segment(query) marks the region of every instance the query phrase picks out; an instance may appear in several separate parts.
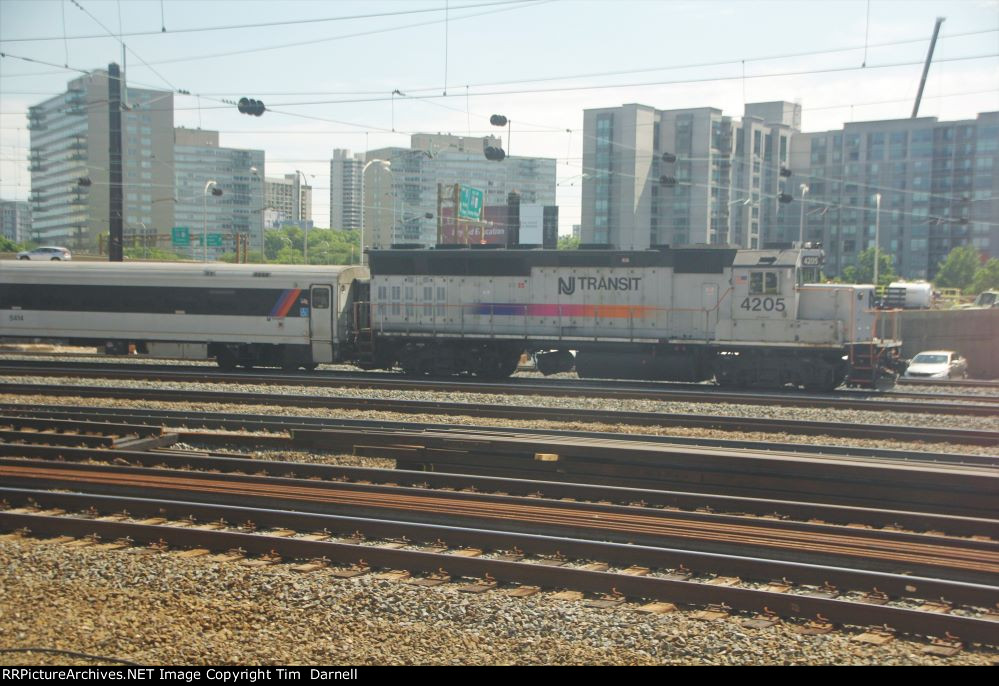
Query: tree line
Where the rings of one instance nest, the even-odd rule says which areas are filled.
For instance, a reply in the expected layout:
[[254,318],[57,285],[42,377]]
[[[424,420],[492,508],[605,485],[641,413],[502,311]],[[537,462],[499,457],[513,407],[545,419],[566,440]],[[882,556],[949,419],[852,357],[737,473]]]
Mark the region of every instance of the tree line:
[[[999,288],[999,258],[982,259],[981,253],[970,244],[953,249],[939,267],[934,283],[936,288],[958,288],[964,293],[976,294],[982,291]],[[319,228],[308,231],[308,263],[320,265],[337,265],[358,264],[360,260],[359,244],[360,236],[358,230],[335,230]],[[248,261],[284,264],[304,264],[305,231],[297,225],[265,230],[264,251],[250,251]],[[874,248],[869,248],[858,255],[857,264],[846,267],[840,277],[834,280],[846,283],[872,283],[874,276]],[[176,261],[188,258],[172,251],[153,247],[125,247],[125,258]],[[898,278],[891,255],[882,250],[879,255],[878,286],[887,286]],[[17,252],[30,246],[15,243],[0,235],[0,252]],[[558,243],[558,249],[578,249],[580,239],[562,235]],[[235,262],[237,258],[234,253],[223,257],[222,261]]]

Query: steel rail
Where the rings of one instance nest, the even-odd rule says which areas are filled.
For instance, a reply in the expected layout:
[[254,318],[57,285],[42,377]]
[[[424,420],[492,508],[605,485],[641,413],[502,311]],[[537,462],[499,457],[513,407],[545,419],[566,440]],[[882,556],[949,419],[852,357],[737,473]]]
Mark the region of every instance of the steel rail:
[[336,409],[501,418],[657,426],[677,426],[736,431],[756,431],[893,440],[961,443],[979,445],[999,445],[999,431],[958,430],[919,426],[873,425],[795,420],[728,417],[711,417],[687,414],[664,414],[649,412],[628,412],[425,401],[391,400],[372,398],[342,398],[289,394],[267,394],[224,391],[196,391],[172,389],[149,389],[23,384],[0,383],[0,394],[33,395],[54,395],[97,398],[140,399],[150,401],[195,403],[261,404]]
[[397,518],[446,524],[480,523],[493,528],[518,531],[527,526],[531,532],[651,545],[684,544],[704,551],[745,554],[746,549],[765,551],[774,558],[823,564],[842,559],[862,568],[894,571],[900,565],[917,574],[938,574],[945,569],[950,578],[974,582],[992,580],[999,571],[999,546],[996,542],[959,539],[920,534],[729,517],[699,517],[695,514],[607,505],[603,506],[469,493],[431,492],[422,489],[338,483],[319,484],[307,480],[228,475],[224,480],[213,474],[165,472],[140,468],[39,464],[2,460],[0,472],[7,484],[24,487],[79,488],[129,495],[144,495],[152,492],[174,499],[206,499],[244,505],[249,498],[284,504],[290,509],[321,507],[323,512],[338,511],[355,515],[382,516],[391,512]]
[[327,536],[364,537],[369,540],[405,541],[409,544],[456,548],[472,547],[489,551],[517,551],[521,555],[594,560],[621,566],[643,565],[650,569],[674,570],[673,575],[715,574],[733,576],[746,581],[768,581],[779,579],[791,584],[822,587],[827,591],[879,592],[893,598],[937,599],[949,604],[961,604],[989,608],[999,596],[999,587],[926,577],[704,552],[531,534],[324,513],[307,513],[285,510],[182,501],[10,488],[0,487],[0,497],[10,508],[34,508],[34,514],[44,514],[38,508],[85,511],[88,518],[98,518],[102,515],[134,519],[153,517],[199,523],[242,522],[240,528],[252,524],[255,530],[284,529],[305,533],[323,532]]
[[924,379],[899,377],[896,383],[902,385],[910,385],[936,387],[946,387],[950,386],[957,387],[999,389],[999,380],[992,379],[988,380],[982,379]]
[[570,587],[589,592],[612,594],[635,598],[650,598],[697,605],[720,603],[736,611],[776,613],[783,616],[823,619],[840,624],[863,625],[888,625],[902,632],[932,636],[955,636],[965,641],[989,644],[999,642],[999,622],[981,618],[938,613],[867,603],[722,586],[692,581],[540,565],[521,562],[400,549],[381,548],[356,544],[192,528],[0,512],[0,527],[6,530],[26,529],[37,535],[99,536],[110,539],[126,539],[139,544],[158,543],[223,551],[238,548],[252,554],[268,554],[275,552],[284,557],[299,559],[326,559],[341,564],[383,568],[404,568],[415,572],[528,584],[549,588]]
[[[423,431],[427,424],[378,420],[333,419],[305,416],[241,414],[106,407],[99,408],[64,405],[0,404],[0,413],[7,415],[80,419],[104,423],[146,422],[157,427],[170,424],[175,427],[193,426],[226,431],[264,431],[282,434],[295,429],[391,429],[409,431]],[[955,453],[931,453],[924,450],[905,450],[836,445],[773,443],[759,441],[582,431],[445,424],[434,424],[436,429],[476,435],[505,435],[510,434],[573,437],[589,440],[608,439],[727,449],[745,449],[765,453],[776,451],[851,457],[875,457],[889,460],[955,464],[992,465],[999,463],[999,456],[984,456]],[[242,442],[238,436],[220,436],[212,438],[201,434],[201,440]],[[267,441],[269,437],[255,437],[259,442]],[[999,445],[999,432],[995,438]]]
[[[875,459],[772,452],[762,453],[669,445],[655,442],[579,439],[540,434],[508,435],[387,430],[328,429],[310,433],[309,446],[318,444],[328,451],[387,456],[403,456],[408,464],[420,463],[446,467],[445,471],[480,472],[498,464],[519,477],[532,476],[548,481],[604,481],[610,484],[642,487],[653,484],[664,490],[706,491],[719,495],[820,502],[830,504],[920,511],[971,517],[993,517],[999,492],[999,473],[992,466],[898,463]],[[0,444],[0,454],[14,456],[73,454],[70,448]],[[559,457],[556,462],[536,461],[537,452]],[[87,454],[103,459],[100,452]]]
[[[790,518],[800,521],[818,520],[824,523],[858,525],[914,531],[936,531],[955,536],[999,537],[996,520],[919,512],[747,497],[726,496],[709,493],[666,491],[612,486],[393,469],[383,469],[282,461],[278,462],[244,458],[228,454],[208,454],[166,451],[129,451],[117,449],[111,452],[62,446],[0,446],[0,456],[55,460],[67,462],[113,461],[136,466],[252,474],[264,473],[268,476],[378,483],[389,486],[465,490],[488,494],[526,496],[559,500],[569,499],[594,503],[600,502],[705,511],[712,514],[747,515]],[[180,435],[186,441],[190,436]]]
[[[330,388],[341,387],[387,390],[406,390],[554,396],[575,396],[651,400],[666,402],[716,403],[852,409],[893,412],[999,416],[999,397],[950,396],[946,399],[923,393],[890,393],[873,400],[851,391],[837,395],[765,390],[747,392],[690,384],[671,386],[649,382],[636,383],[586,380],[514,380],[507,382],[484,382],[479,380],[407,378],[385,373],[333,373],[322,375],[275,372],[261,373],[225,372],[201,368],[197,370],[141,366],[122,369],[121,365],[56,367],[42,363],[0,363],[0,375],[22,375],[52,377],[97,378],[252,385],[275,385]],[[920,399],[920,402],[903,402],[894,398]]]

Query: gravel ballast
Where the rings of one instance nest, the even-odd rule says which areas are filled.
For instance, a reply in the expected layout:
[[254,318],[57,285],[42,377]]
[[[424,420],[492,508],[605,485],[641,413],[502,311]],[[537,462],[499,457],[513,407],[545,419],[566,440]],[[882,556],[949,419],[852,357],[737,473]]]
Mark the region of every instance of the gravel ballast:
[[711,415],[753,418],[843,422],[865,424],[877,424],[999,431],[999,416],[942,415],[828,408],[807,408],[723,403],[659,401],[655,400],[490,394],[448,391],[395,390],[344,387],[323,387],[147,381],[120,379],[111,380],[58,377],[0,376],[0,393],[3,383],[16,384],[50,385],[68,392],[73,386],[142,389],[158,389],[196,392],[231,391],[253,394],[319,398],[362,398],[516,406],[538,408],[539,419],[544,419],[544,408],[679,414]]
[[[0,541],[0,646],[60,649],[148,663],[171,664],[337,663],[360,664],[844,664],[993,664],[999,656],[991,650],[966,651],[948,659],[923,654],[924,643],[896,639],[879,647],[856,641],[857,632],[836,631],[819,637],[797,634],[789,621],[762,630],[741,627],[742,616],[702,622],[684,610],[656,616],[637,612],[637,602],[600,610],[542,593],[526,598],[510,598],[501,589],[473,595],[460,592],[454,583],[428,588],[375,579],[371,574],[351,579],[336,579],[326,570],[300,575],[285,563],[252,569],[238,562],[215,562],[206,557],[189,559],[139,548],[111,551],[26,539],[6,539]],[[65,664],[74,660],[57,654],[0,654],[1,664]]]

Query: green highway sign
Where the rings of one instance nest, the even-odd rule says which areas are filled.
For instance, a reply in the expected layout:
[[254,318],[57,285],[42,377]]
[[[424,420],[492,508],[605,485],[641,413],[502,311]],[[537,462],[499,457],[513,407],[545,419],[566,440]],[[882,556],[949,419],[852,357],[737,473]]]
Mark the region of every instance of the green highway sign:
[[209,233],[207,239],[207,245],[210,247],[223,247],[223,235],[218,233]]
[[175,247],[186,247],[190,245],[190,227],[172,227],[172,245]]
[[460,202],[458,215],[460,219],[480,220],[484,202],[484,193],[482,190],[462,185],[460,188]]

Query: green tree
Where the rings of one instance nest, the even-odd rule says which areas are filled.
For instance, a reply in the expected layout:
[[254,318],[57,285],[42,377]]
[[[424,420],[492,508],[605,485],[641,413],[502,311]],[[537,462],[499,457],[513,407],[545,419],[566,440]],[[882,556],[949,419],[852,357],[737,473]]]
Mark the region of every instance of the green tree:
[[269,229],[265,231],[264,248],[264,253],[267,261],[275,261],[279,252],[285,247],[291,244],[289,240],[282,229]]
[[579,248],[581,241],[579,237],[568,235],[563,236],[559,236],[557,246],[558,250],[573,250]]
[[[336,265],[357,264],[359,260],[359,232],[355,230],[333,230],[325,228],[316,228],[309,231],[308,262],[312,264],[323,264]],[[304,232],[296,226],[287,226],[279,229],[267,230],[265,234],[265,255],[268,262],[295,264],[304,264]]]
[[123,251],[125,259],[159,261],[179,261],[183,259],[181,256],[171,251],[160,248],[135,246],[136,247],[125,247]]
[[[872,247],[860,253],[856,265],[847,266],[842,273],[842,279],[844,283],[867,284],[873,283],[874,273],[874,248]],[[879,255],[878,285],[887,286],[898,278],[894,268],[894,263],[891,255],[881,251]]]
[[23,250],[24,248],[3,236],[0,236],[0,252],[17,252]]
[[967,245],[954,248],[940,265],[934,282],[937,287],[948,288],[957,288],[963,291],[968,290],[974,280],[976,271],[981,266],[981,260],[978,251],[972,246]]
[[978,293],[988,290],[999,289],[999,258],[991,258],[983,265],[976,270],[971,287],[971,292]]

